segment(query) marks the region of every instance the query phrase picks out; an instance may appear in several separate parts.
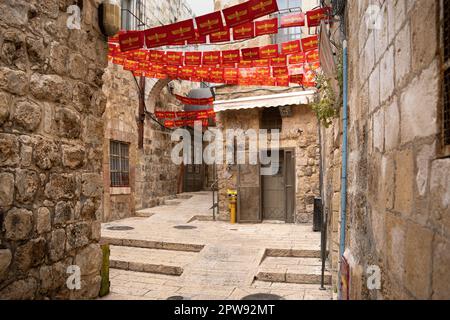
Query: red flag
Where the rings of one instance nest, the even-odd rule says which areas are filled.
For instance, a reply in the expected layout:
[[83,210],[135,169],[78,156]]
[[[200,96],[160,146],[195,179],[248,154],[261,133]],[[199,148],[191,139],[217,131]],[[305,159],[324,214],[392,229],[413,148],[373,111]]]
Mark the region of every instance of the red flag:
[[139,49],[143,47],[144,43],[144,33],[140,31],[130,31],[128,32],[123,34],[119,34],[119,40],[120,48],[122,52]]
[[223,75],[223,68],[211,68],[210,74],[211,78],[211,82],[216,83],[222,83],[224,82]]
[[301,49],[300,40],[293,40],[295,41],[285,42],[287,43],[282,43],[281,50],[284,55],[297,53],[301,52]]
[[[214,101],[214,97],[208,98],[202,98],[198,99],[185,97],[179,95],[175,95],[176,99],[183,103],[183,104],[190,105],[212,105]],[[198,113],[198,111],[192,111],[194,112],[189,112],[185,113],[186,118],[187,117],[196,117]]]
[[301,40],[302,46],[304,52],[313,50],[314,49],[318,48],[319,42],[318,35],[315,35]]
[[258,78],[263,79],[264,79],[271,76],[270,72],[270,68],[268,67],[263,67],[259,68],[256,68],[256,73]]
[[270,62],[269,59],[262,59],[258,60],[254,60],[252,66],[255,67],[266,67],[270,66]]
[[174,42],[178,42],[188,40],[193,40],[195,39],[195,35],[194,24],[192,19],[187,20],[175,23],[171,25],[165,27],[169,34],[169,40],[171,43]]
[[166,68],[166,72],[168,76],[169,77],[173,79],[177,78],[178,76],[179,67],[177,66],[168,65]]
[[223,24],[222,15],[220,11],[216,12],[215,12],[195,18],[199,34],[202,35],[207,35],[220,31],[224,28]]
[[260,58],[262,59],[266,59],[276,57],[278,57],[278,44],[274,44],[272,45],[268,45],[260,48]]
[[222,62],[223,64],[232,63],[238,63],[240,60],[240,50],[236,49],[237,50],[230,50],[222,51]]
[[148,58],[149,56],[149,61],[163,64],[166,63],[166,53],[163,51],[150,50],[149,53]]
[[195,70],[193,66],[183,66],[179,68],[178,73],[178,78],[184,80],[190,80],[191,78],[194,74],[194,70]]
[[225,82],[230,83],[228,82],[237,83],[238,79],[238,70],[235,68],[226,68],[225,67],[223,76],[225,81]]
[[241,49],[242,56],[242,60],[250,61],[253,60],[258,60],[260,56],[259,47],[254,47],[256,48],[251,48]]
[[139,66],[139,63],[137,61],[125,59],[123,67],[124,70],[133,71],[137,70]]
[[168,51],[167,53],[166,60],[168,65],[182,65],[183,63],[183,52],[179,51]]
[[272,72],[274,77],[279,77],[288,75],[288,68],[286,67],[272,67]]
[[256,21],[255,24],[255,32],[256,36],[266,35],[271,34],[277,34],[278,32],[278,18],[268,19],[270,20]]
[[238,67],[241,68],[251,68],[252,66],[252,61],[248,61],[242,60],[238,63]]
[[203,57],[202,64],[205,65],[217,65],[221,63],[221,56],[220,51],[211,51],[209,52],[203,52]]
[[197,65],[195,66],[201,65],[202,57],[202,52],[185,52],[185,65]]
[[281,17],[281,28],[294,27],[301,26],[299,27],[305,26],[305,14],[301,12],[299,13],[295,13],[287,15]]
[[253,18],[254,19],[264,16],[265,16],[278,11],[277,1],[275,0],[250,0],[250,11]]
[[237,26],[246,23],[250,22],[254,19],[250,11],[249,1],[248,3],[248,1],[241,4],[236,5],[222,10],[225,18],[226,23],[229,28]]
[[291,74],[289,81],[292,83],[301,84],[303,81],[303,74],[293,74],[292,76]]
[[289,85],[289,76],[287,75],[282,76],[276,77],[276,85],[279,86],[288,87]]
[[124,64],[125,59],[122,57],[113,57],[113,64],[122,65]]
[[146,30],[144,33],[145,33],[145,40],[147,48],[151,48],[163,46],[169,44],[169,34],[167,28],[163,27],[158,27]]
[[191,40],[187,40],[187,44],[205,44],[207,41],[206,35],[200,35],[197,29],[194,30],[195,36],[195,38]]
[[304,53],[298,53],[289,56],[289,64],[293,65],[296,64],[300,64],[305,62],[305,57]]
[[271,66],[285,66],[287,65],[287,61],[286,56],[279,56],[281,57],[272,58],[271,61]]
[[211,43],[227,42],[231,40],[231,33],[229,28],[225,28],[227,29],[210,34],[209,38]]
[[233,28],[233,39],[236,40],[252,39],[255,35],[254,32],[254,24],[255,23],[251,22],[249,23],[243,24],[237,27]]
[[329,7],[326,7],[322,8],[318,8],[318,9],[307,12],[306,16],[307,16],[308,27],[315,27],[319,26],[321,21],[323,20],[327,20],[327,22],[330,18],[330,9]]
[[309,62],[316,62],[320,60],[319,51],[318,49],[314,49],[316,50],[309,51],[305,53],[306,61]]
[[210,71],[209,67],[205,67],[201,66],[203,67],[197,67],[195,70],[194,77],[198,78],[202,80],[208,79],[210,75]]

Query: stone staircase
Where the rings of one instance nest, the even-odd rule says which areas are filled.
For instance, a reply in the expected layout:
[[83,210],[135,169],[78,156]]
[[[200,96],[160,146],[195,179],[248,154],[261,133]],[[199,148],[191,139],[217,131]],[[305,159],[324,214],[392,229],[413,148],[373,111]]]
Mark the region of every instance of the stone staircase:
[[[276,283],[314,284],[321,285],[321,271],[322,265],[320,257],[320,251],[312,250],[299,250],[267,249],[265,256],[261,263],[255,276],[255,280]],[[329,271],[325,269],[325,275],[324,279],[325,285],[331,285],[331,275]]]

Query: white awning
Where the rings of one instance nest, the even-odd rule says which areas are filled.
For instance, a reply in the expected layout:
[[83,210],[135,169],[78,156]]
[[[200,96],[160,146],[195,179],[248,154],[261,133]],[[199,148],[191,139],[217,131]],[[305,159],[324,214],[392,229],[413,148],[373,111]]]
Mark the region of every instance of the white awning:
[[230,110],[235,110],[259,108],[264,108],[285,106],[292,105],[306,105],[312,103],[314,98],[315,91],[311,90],[309,91],[303,91],[280,94],[257,96],[248,97],[235,99],[231,100],[222,100],[214,102],[214,112],[220,112]]

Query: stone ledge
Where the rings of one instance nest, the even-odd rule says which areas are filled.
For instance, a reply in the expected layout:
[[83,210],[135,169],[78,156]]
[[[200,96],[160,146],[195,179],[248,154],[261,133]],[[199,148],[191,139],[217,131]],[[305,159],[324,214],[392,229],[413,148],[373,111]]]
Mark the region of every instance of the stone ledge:
[[141,248],[154,249],[161,249],[173,251],[199,252],[204,248],[204,245],[193,244],[179,243],[173,243],[163,242],[144,240],[124,239],[118,238],[107,238],[105,237],[101,239],[101,244],[106,244],[118,246],[124,246]]
[[180,267],[176,266],[172,266],[151,264],[136,262],[131,262],[119,260],[114,260],[110,259],[110,268],[124,270],[129,271],[151,273],[168,275],[177,276],[181,276],[184,270]]

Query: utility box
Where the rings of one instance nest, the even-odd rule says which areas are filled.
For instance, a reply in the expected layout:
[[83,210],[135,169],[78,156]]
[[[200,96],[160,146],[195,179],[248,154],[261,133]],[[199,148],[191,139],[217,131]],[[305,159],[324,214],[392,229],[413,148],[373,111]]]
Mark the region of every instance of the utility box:
[[319,197],[314,199],[314,204],[313,223],[313,231],[315,232],[319,232],[322,230],[323,222],[323,210],[322,199]]

